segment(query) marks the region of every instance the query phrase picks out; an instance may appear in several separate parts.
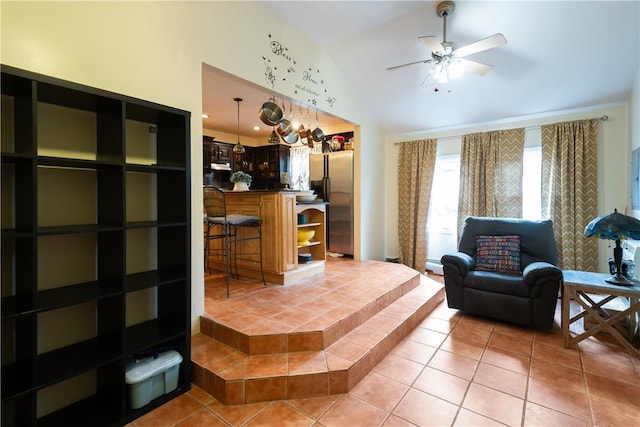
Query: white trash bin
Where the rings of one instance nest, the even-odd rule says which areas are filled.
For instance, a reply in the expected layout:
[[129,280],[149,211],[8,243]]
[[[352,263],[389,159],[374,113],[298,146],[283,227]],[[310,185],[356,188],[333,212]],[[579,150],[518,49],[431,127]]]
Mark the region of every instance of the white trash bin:
[[126,382],[129,386],[129,405],[131,409],[136,409],[148,404],[151,400],[170,392],[177,388],[180,364],[182,360],[182,356],[176,351],[171,350],[160,354],[156,357],[151,356],[140,360],[131,362],[127,364],[125,377]]

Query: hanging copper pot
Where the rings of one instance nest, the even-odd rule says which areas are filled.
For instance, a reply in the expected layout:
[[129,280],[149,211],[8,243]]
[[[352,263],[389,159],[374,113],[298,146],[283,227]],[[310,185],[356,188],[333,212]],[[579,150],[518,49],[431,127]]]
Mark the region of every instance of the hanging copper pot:
[[309,148],[313,148],[314,146],[314,141],[311,135],[311,130],[307,130],[307,135],[306,140],[307,138],[307,144]]
[[306,138],[306,130],[303,124],[303,122],[302,107],[300,107],[300,124],[297,130],[300,140]]
[[259,112],[259,117],[261,121],[267,125],[272,126],[276,126],[283,117],[283,113],[281,108],[275,103],[275,100],[272,96],[269,101],[265,102],[262,106]]

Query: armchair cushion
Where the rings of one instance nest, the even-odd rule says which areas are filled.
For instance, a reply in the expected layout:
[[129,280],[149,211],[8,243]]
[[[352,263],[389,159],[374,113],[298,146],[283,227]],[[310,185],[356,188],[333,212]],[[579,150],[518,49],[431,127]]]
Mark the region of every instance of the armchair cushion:
[[483,235],[476,235],[476,269],[478,270],[499,272],[509,274],[521,275],[520,256],[520,237],[517,235],[492,236]]
[[464,287],[476,289],[484,291],[508,295],[512,295],[529,298],[530,293],[529,287],[524,283],[521,275],[507,274],[497,272],[481,271],[470,271],[464,279]]

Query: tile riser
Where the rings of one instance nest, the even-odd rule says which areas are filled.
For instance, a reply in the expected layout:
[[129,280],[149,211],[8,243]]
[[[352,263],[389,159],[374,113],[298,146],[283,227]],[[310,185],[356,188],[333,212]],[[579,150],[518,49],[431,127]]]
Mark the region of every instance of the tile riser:
[[290,376],[284,375],[262,378],[248,378],[233,380],[227,380],[192,361],[194,372],[194,383],[212,395],[222,403],[228,405],[242,404],[285,399],[293,399],[349,392],[363,378],[411,331],[444,299],[444,290],[441,289],[403,320],[398,322],[387,334],[384,338],[377,342],[374,346],[355,361],[350,362],[350,367],[346,369],[331,369],[327,372],[303,374]]
[[[330,328],[320,331],[299,332],[295,334],[309,334],[307,341],[314,344],[307,344],[304,351],[322,351],[353,330],[367,321],[392,304],[404,295],[416,288],[420,282],[419,275],[417,278],[413,278],[383,295],[354,313],[348,315],[337,322],[337,330]],[[219,323],[211,319],[201,317],[201,333],[239,350],[248,355],[275,354],[284,352],[301,351],[299,347],[273,348],[265,350],[252,342],[256,341],[275,341],[280,334],[274,335],[270,334],[249,336],[230,327]],[[317,334],[321,334],[324,339],[320,340],[315,339]]]

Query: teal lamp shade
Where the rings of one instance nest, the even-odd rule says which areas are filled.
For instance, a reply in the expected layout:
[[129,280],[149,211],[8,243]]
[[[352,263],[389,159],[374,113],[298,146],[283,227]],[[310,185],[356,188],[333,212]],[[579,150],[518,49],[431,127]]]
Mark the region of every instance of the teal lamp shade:
[[595,236],[601,239],[615,240],[616,246],[614,249],[614,261],[616,268],[616,275],[606,280],[606,282],[618,285],[627,286],[632,286],[633,282],[624,277],[621,272],[622,256],[622,249],[619,240],[629,238],[636,240],[640,240],[640,220],[618,213],[615,208],[613,213],[598,217],[593,220],[585,227],[584,234],[587,237]]

